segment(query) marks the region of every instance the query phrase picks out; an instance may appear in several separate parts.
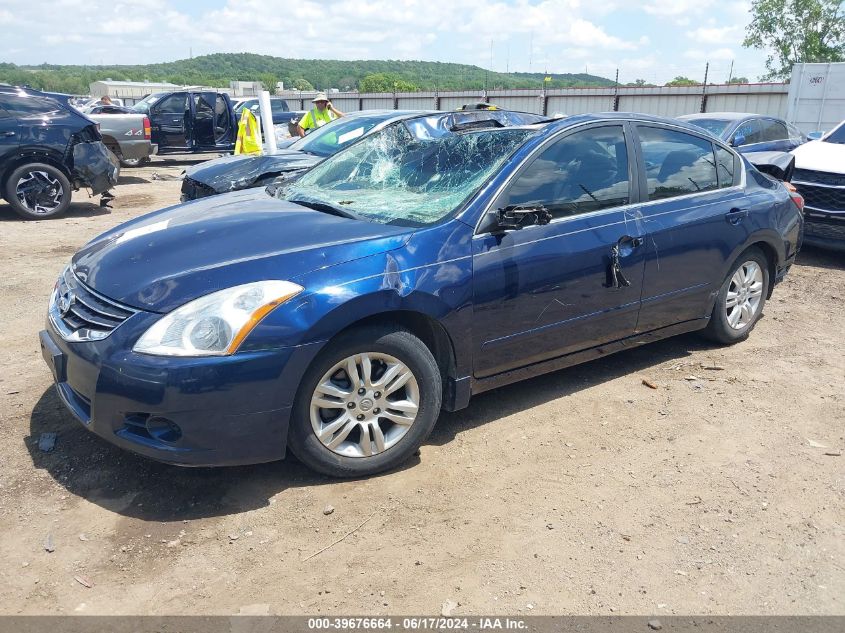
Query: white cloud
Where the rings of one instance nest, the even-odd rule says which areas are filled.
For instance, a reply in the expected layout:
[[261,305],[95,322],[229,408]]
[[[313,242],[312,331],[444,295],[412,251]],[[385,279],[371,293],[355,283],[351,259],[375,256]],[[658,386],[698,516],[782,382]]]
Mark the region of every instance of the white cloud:
[[687,35],[691,40],[701,44],[723,44],[738,43],[742,40],[744,31],[741,26],[731,25],[733,26],[715,27],[702,27],[688,31]]
[[[448,4],[425,0],[302,0],[294,4],[285,0],[204,0],[192,14],[184,9],[185,4],[158,0],[131,3],[124,0],[28,0],[25,11],[19,9],[24,0],[0,0],[0,24],[14,24],[0,36],[0,60],[18,63],[138,64],[168,61],[217,52],[246,52],[292,58],[355,59],[421,59],[489,65],[492,39],[494,70],[530,70],[557,72],[591,72],[611,77],[618,66],[621,76],[635,75],[658,83],[698,66],[699,59],[720,60],[739,48],[749,0],[611,0],[603,3],[584,0],[491,0],[487,4],[472,0],[451,0]],[[745,74],[751,76],[761,63],[748,56],[761,54],[739,51],[746,55]]]
[[726,48],[721,48],[714,50],[709,50],[691,49],[684,52],[684,57],[704,62],[709,61],[716,61],[731,60],[736,58],[736,55],[732,49]]

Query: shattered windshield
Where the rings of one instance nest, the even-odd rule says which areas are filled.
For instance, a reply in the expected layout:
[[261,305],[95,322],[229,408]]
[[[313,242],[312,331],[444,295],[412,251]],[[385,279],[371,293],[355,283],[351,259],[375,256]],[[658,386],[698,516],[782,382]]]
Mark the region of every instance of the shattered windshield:
[[455,133],[437,126],[437,120],[418,119],[391,125],[328,159],[276,194],[288,200],[335,208],[339,213],[376,222],[418,226],[434,223],[454,212],[488,180],[517,148],[537,132],[527,129],[488,129]]
[[374,127],[389,118],[396,116],[394,112],[387,115],[349,116],[338,119],[327,125],[314,131],[291,145],[290,149],[301,151],[323,157],[331,156],[345,146],[362,137]]

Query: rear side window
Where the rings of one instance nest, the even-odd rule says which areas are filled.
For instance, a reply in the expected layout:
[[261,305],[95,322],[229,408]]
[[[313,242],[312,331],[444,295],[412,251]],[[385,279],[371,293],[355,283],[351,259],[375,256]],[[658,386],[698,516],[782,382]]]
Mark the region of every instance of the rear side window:
[[546,206],[555,218],[565,217],[612,207],[628,204],[630,200],[629,173],[626,143],[622,126],[608,126],[589,129],[569,135],[547,147],[516,179],[505,196],[501,206]]
[[762,142],[785,140],[789,138],[786,126],[784,123],[773,120],[765,119],[761,120],[762,136]]
[[736,130],[733,135],[734,142],[738,145],[747,145],[762,142],[762,131],[759,119],[753,119],[742,122]]
[[0,96],[0,106],[9,112],[12,116],[21,117],[39,116],[62,110],[57,101],[48,98],[28,95],[24,96],[18,95],[4,94]]
[[718,181],[712,142],[683,132],[660,128],[640,126],[638,132],[647,173],[648,200],[656,200],[717,189]]
[[718,184],[719,188],[724,188],[739,184],[738,171],[738,162],[733,153],[715,144],[716,166],[717,170]]

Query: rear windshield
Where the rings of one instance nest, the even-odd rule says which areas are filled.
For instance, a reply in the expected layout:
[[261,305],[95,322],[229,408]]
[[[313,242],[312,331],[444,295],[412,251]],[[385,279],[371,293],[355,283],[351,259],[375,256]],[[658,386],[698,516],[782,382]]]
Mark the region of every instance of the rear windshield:
[[0,94],[0,105],[13,116],[21,118],[32,117],[38,117],[50,114],[59,111],[63,111],[61,105],[53,99],[39,96],[22,94]]
[[685,121],[706,130],[716,137],[721,137],[722,135],[732,122],[731,120],[702,118],[700,119],[688,119]]

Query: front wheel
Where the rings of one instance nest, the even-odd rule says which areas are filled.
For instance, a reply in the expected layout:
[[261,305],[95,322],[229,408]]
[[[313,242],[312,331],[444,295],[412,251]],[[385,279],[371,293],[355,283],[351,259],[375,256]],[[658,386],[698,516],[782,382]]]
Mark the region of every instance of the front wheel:
[[72,194],[70,182],[63,172],[51,165],[40,163],[32,163],[17,168],[12,172],[4,185],[4,196],[17,214],[26,219],[43,219],[59,215],[67,209],[70,203]]
[[314,470],[336,477],[356,477],[370,475],[396,467],[407,459],[422,444],[433,428],[440,413],[442,384],[439,369],[430,351],[421,340],[407,331],[364,327],[341,336],[323,351],[305,374],[293,409],[289,434],[290,448],[298,459]]
[[717,296],[709,323],[703,333],[707,337],[722,344],[732,344],[746,339],[762,315],[770,283],[767,257],[755,246],[744,252],[738,259],[728,274]]
[[119,160],[122,167],[131,168],[139,167],[147,164],[151,161],[149,157],[137,158],[124,158],[121,154],[117,154]]

